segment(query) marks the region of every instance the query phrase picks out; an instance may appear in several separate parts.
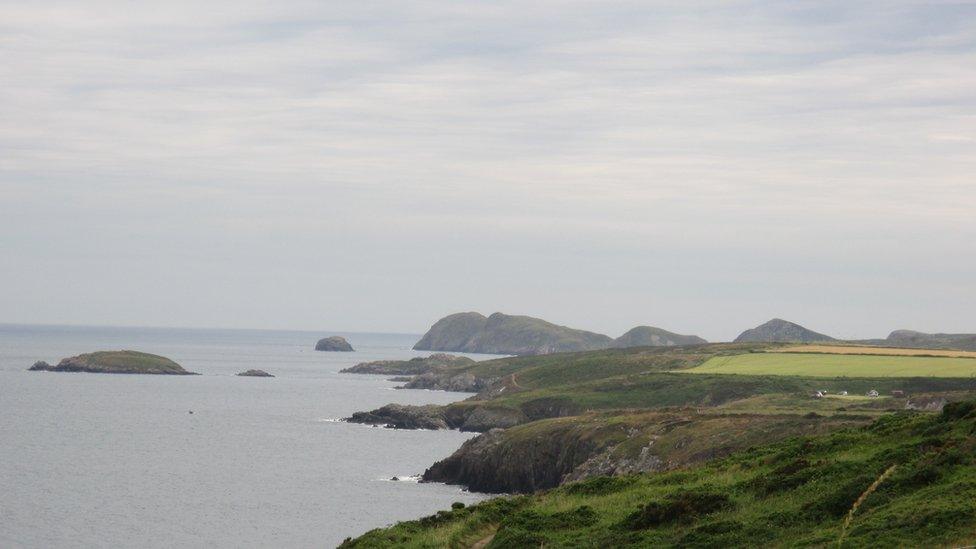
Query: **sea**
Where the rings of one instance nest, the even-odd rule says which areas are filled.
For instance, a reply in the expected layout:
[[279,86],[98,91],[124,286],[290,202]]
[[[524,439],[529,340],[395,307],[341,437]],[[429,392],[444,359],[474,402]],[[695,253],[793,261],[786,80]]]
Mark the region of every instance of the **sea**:
[[[388,404],[445,404],[471,396],[463,393],[399,389],[383,376],[338,373],[340,369],[365,361],[408,358],[427,354],[410,350],[418,335],[396,334],[245,330],[0,325],[0,548],[333,547],[347,537],[399,521],[426,516],[457,502],[472,504],[486,497],[454,486],[416,482],[425,468],[455,451],[472,434],[449,431],[394,430],[341,422],[342,417]],[[65,357],[95,350],[139,350],[169,357],[200,376],[173,376],[38,372],[26,371],[38,359],[54,364]],[[356,349],[353,353],[314,352],[315,341],[329,335],[344,335]],[[234,374],[252,368],[270,371],[276,378],[239,377]],[[469,355],[479,361],[491,356]]]

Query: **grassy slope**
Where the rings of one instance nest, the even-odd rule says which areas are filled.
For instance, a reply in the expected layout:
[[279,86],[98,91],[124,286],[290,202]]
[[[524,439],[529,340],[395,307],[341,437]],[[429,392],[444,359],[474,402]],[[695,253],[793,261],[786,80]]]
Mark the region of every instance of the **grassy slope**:
[[[344,545],[348,547],[464,547],[490,538],[489,547],[523,547],[698,546],[702,547],[828,545],[875,547],[964,545],[976,538],[976,402],[949,405],[940,416],[903,413],[885,416],[868,427],[840,431],[829,435],[796,439],[743,452],[687,470],[625,477],[599,477],[532,496],[502,498],[373,531]],[[859,498],[863,498],[847,528],[844,521]],[[874,491],[867,491],[882,478]]]
[[687,370],[691,373],[804,376],[809,377],[945,377],[976,377],[976,359],[926,356],[890,356],[807,353],[750,353],[733,356],[721,356],[712,358],[700,366]]
[[182,367],[170,359],[160,356],[141,352],[124,350],[126,351],[102,351],[79,355],[76,362],[82,363],[94,368],[102,369],[109,372],[117,371],[126,372],[130,371],[152,373],[187,373]]

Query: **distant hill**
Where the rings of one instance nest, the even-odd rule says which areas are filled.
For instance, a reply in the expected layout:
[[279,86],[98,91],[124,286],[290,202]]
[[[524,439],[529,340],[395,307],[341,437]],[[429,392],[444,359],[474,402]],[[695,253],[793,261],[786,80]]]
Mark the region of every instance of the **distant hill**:
[[895,346],[917,348],[946,349],[976,350],[976,334],[947,334],[941,333],[931,334],[908,330],[895,330],[884,341],[886,345]]
[[674,333],[660,328],[648,326],[639,326],[630,330],[615,340],[611,346],[616,348],[620,348],[644,346],[669,346],[703,344],[707,343],[706,339],[693,335],[683,335]]
[[613,340],[606,335],[560,326],[537,318],[495,313],[487,318],[476,312],[452,314],[436,322],[415,346],[414,350],[425,350],[518,355],[536,355],[608,348]]
[[605,335],[558,325],[540,319],[527,316],[509,315],[497,312],[488,317],[476,312],[465,312],[448,315],[436,322],[413,348],[417,350],[522,355],[535,355],[642,346],[652,346],[656,347],[701,344],[708,342],[698,336],[682,335],[651,326],[637,326],[615,340]]
[[751,329],[745,331],[736,338],[734,342],[802,342],[835,341],[832,337],[815,332],[795,323],[777,318]]

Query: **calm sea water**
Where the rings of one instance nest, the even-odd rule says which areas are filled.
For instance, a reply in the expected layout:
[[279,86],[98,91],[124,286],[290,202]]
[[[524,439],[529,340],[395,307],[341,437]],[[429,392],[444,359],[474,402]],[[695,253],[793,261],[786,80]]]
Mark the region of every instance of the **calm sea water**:
[[[393,389],[396,384],[377,376],[338,374],[340,369],[362,361],[419,356],[410,349],[417,335],[343,334],[358,350],[354,353],[328,353],[311,350],[317,339],[334,333],[263,331],[12,326],[0,324],[0,547],[329,547],[369,529],[431,513],[456,501],[471,503],[483,497],[444,485],[389,481],[391,477],[417,475],[435,461],[450,454],[471,435],[447,431],[399,431],[335,422],[337,418],[392,402],[412,404],[445,403],[465,398],[467,394]],[[52,362],[84,351],[131,349],[166,355],[200,376],[155,376],[36,372],[25,371],[37,359]],[[235,377],[236,373],[251,368],[265,369],[278,377],[271,379]]]

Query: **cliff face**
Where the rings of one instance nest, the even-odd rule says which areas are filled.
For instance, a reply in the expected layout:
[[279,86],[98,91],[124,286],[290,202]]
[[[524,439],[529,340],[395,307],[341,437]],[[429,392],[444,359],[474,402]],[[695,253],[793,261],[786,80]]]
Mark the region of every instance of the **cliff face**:
[[626,415],[596,414],[539,421],[506,429],[493,429],[466,442],[454,454],[430,467],[423,475],[424,481],[466,485],[472,490],[492,493],[531,492],[597,476],[609,476],[669,470],[727,455],[737,450],[790,437],[823,433],[841,427],[863,424],[871,419],[756,415],[702,415],[692,411],[666,412],[643,412]]
[[694,335],[683,335],[670,332],[657,327],[645,326],[639,326],[630,330],[618,338],[613,342],[612,347],[619,348],[647,346],[666,346],[687,345],[704,344],[708,342],[704,339]]
[[781,319],[773,319],[757,327],[745,331],[736,338],[734,342],[802,342],[835,341],[832,337],[815,332],[797,324]]
[[171,375],[196,375],[185,370],[178,364],[167,358],[156,355],[134,351],[101,351],[63,359],[55,366],[42,362],[35,363],[29,370],[36,371],[106,373]]
[[518,492],[526,493],[557,486],[563,477],[584,461],[599,447],[595,441],[573,436],[571,431],[535,440],[528,444],[514,438],[501,429],[494,429],[468,441],[453,455],[432,465],[423,475],[423,481],[466,485],[470,490],[489,493]]
[[435,323],[413,349],[496,354],[531,355],[602,349],[610,346],[612,339],[604,335],[557,325],[536,318],[495,313],[486,318],[478,313],[460,313],[446,317]]

